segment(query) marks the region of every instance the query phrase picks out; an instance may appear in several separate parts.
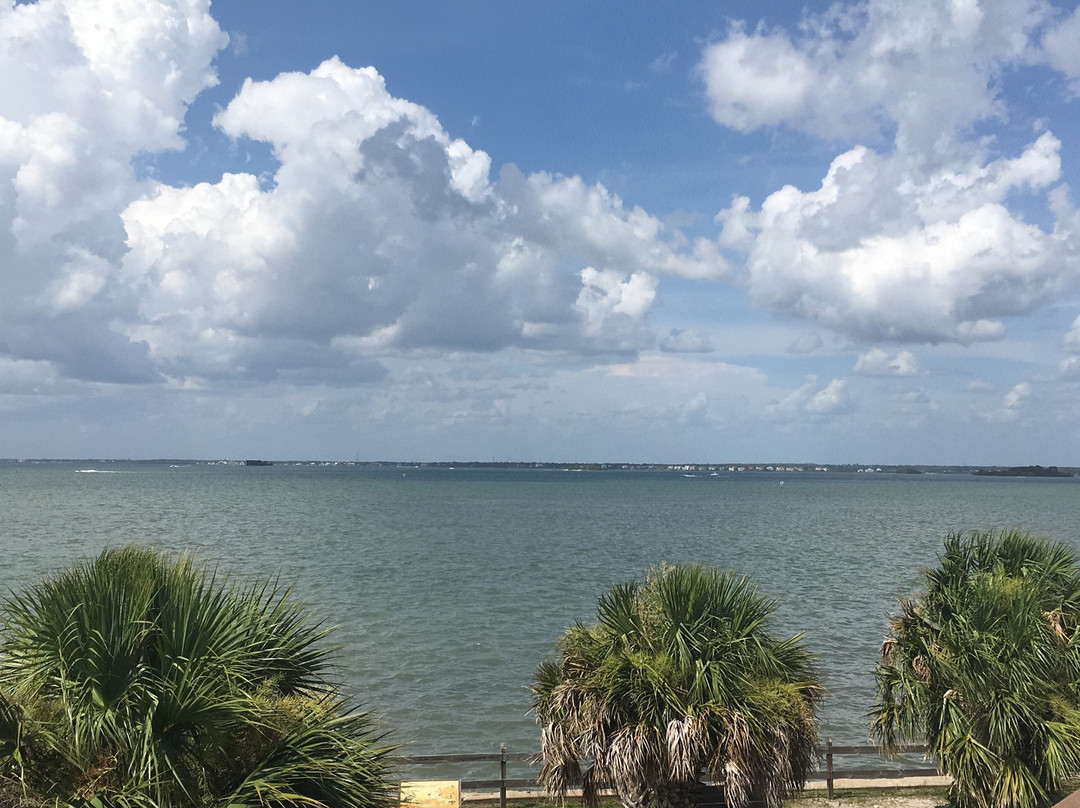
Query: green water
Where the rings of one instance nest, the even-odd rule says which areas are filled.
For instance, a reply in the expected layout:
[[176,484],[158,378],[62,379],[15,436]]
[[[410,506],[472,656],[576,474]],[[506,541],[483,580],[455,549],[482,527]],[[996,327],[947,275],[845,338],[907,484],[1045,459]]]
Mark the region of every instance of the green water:
[[[193,549],[205,560],[242,575],[282,574],[326,621],[339,626],[341,676],[346,686],[412,753],[493,751],[503,742],[516,752],[539,748],[538,731],[527,712],[529,675],[567,624],[591,618],[598,593],[660,561],[700,561],[752,574],[779,603],[778,626],[786,632],[802,631],[819,658],[829,695],[821,733],[839,743],[864,743],[875,661],[895,596],[914,587],[918,567],[934,563],[944,534],[951,530],[1017,526],[1080,546],[1080,480],[974,478],[964,475],[733,474],[687,479],[679,473],[439,470],[404,468],[183,466],[144,464],[11,464],[0,464],[0,586],[9,588],[113,544],[139,541],[176,549]],[[95,468],[105,473],[77,473],[77,468]]]

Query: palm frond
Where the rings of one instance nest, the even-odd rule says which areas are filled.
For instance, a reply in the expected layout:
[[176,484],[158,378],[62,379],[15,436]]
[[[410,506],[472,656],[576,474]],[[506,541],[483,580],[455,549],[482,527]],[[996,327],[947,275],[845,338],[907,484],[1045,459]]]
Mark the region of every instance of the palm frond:
[[1076,629],[1080,621],[1080,561],[1070,548],[1032,537],[1016,530],[947,535],[939,567],[923,572],[925,590],[900,602],[900,613],[892,618],[886,652],[877,670],[878,695],[870,714],[872,734],[887,748],[902,740],[925,739],[941,769],[954,776],[954,796],[960,805],[976,808],[1044,807],[1065,778],[1080,771],[1080,761],[1066,746],[1080,731]]
[[19,776],[29,795],[87,808],[203,808],[233,794],[237,799],[346,808],[371,808],[384,803],[384,762],[366,717],[345,711],[327,674],[330,655],[319,643],[327,633],[276,579],[243,586],[196,563],[189,555],[173,556],[138,546],[112,549],[9,597],[0,607],[4,630],[0,671],[0,767],[20,765]]
[[379,736],[373,732],[369,716],[362,713],[345,713],[324,718],[299,728],[285,736],[249,774],[224,803],[231,808],[298,808],[305,805],[314,808],[387,808],[394,801],[394,793],[388,782],[388,758],[392,747],[381,746]]
[[686,793],[706,768],[724,788],[730,805],[743,805],[754,795],[785,795],[802,786],[816,745],[816,710],[822,694],[812,659],[799,637],[777,638],[768,628],[776,603],[760,595],[750,580],[700,565],[663,565],[646,572],[641,580],[615,586],[598,600],[596,624],[571,626],[556,645],[555,654],[538,666],[532,686],[534,712],[542,727],[544,754],[541,780],[558,796],[579,772],[590,788],[605,779],[630,801]]

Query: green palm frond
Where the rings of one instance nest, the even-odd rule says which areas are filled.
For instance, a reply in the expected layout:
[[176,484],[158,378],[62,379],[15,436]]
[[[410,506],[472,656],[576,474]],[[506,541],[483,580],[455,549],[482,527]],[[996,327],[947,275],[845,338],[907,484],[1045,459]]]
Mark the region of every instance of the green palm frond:
[[887,749],[902,741],[925,739],[941,769],[954,777],[954,797],[959,805],[981,808],[1036,808],[1047,805],[1065,778],[1080,772],[1080,755],[1070,739],[1080,737],[1080,671],[1075,635],[1080,616],[1076,594],[1080,585],[1080,561],[1072,549],[1014,531],[948,535],[939,567],[923,572],[925,590],[900,602],[900,613],[892,618],[890,636],[877,674],[878,694],[870,715],[872,733]]
[[8,598],[0,607],[4,632],[0,652],[0,775],[15,771],[28,794],[83,808],[222,808],[237,795],[264,794],[273,804],[360,808],[387,804],[385,758],[364,714],[345,711],[328,676],[330,657],[320,643],[327,633],[294,598],[291,590],[272,579],[244,587],[198,564],[189,556],[173,556],[137,546],[110,550]]
[[380,738],[372,729],[369,718],[365,714],[336,712],[284,735],[223,803],[228,808],[250,807],[277,808],[385,808],[394,795],[387,781],[389,747],[380,745]]
[[822,694],[811,657],[798,638],[775,638],[769,624],[777,604],[759,594],[750,580],[700,565],[665,565],[648,571],[641,580],[615,586],[599,599],[596,624],[571,626],[556,645],[555,654],[538,667],[532,686],[532,707],[542,728],[544,753],[541,780],[551,793],[562,796],[579,773],[590,789],[605,778],[628,800],[662,798],[664,794],[685,793],[705,769],[723,786],[729,804],[738,808],[754,797],[775,808],[784,796],[801,787],[812,766],[816,739],[816,708]]
[[598,600],[598,623],[606,628],[605,634],[613,641],[634,644],[640,643],[647,635],[642,622],[649,617],[640,613],[637,595],[637,586],[633,584],[620,584],[612,587],[610,591]]

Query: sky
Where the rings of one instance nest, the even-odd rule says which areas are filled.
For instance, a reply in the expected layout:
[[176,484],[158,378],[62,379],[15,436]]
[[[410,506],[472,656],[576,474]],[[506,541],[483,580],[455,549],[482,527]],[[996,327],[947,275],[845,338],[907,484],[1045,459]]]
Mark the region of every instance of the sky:
[[788,0],[658,3],[489,0],[419,1],[0,0],[0,457],[361,459],[640,462],[761,462],[1080,465],[1080,129],[1080,10],[1062,0],[929,0],[793,3]]

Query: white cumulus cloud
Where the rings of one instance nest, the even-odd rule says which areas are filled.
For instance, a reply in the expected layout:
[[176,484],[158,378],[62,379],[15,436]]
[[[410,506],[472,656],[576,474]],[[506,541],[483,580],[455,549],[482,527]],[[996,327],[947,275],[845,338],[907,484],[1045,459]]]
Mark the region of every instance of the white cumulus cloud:
[[[749,34],[738,28],[706,48],[701,67],[717,121],[742,130],[779,122],[830,139],[867,139],[880,147],[856,143],[835,158],[818,188],[803,190],[788,185],[769,194],[755,210],[747,197],[738,197],[716,217],[722,228],[720,243],[745,255],[744,282],[756,304],[786,316],[804,318],[861,342],[971,343],[1003,337],[1006,317],[1027,314],[1079,285],[1077,217],[1060,182],[1062,143],[1051,131],[1044,132],[1019,153],[1003,154],[969,133],[974,123],[1008,114],[996,80],[1005,69],[1042,60],[1039,38],[1066,30],[1045,3],[964,3],[927,0],[902,5],[870,0],[809,19],[798,41],[765,30]],[[799,90],[788,102],[776,103],[765,91],[758,107],[749,89],[739,95],[738,111],[725,105],[740,87],[750,87],[772,57],[792,62]],[[1039,199],[1053,227],[1032,223],[1011,206],[1018,193]]]
[[777,402],[769,405],[765,408],[765,414],[772,417],[789,416],[804,414],[815,416],[824,416],[853,412],[854,404],[847,390],[847,381],[842,379],[834,379],[822,388],[816,375],[809,375],[806,379],[805,383]]
[[727,271],[719,252],[706,242],[688,243],[639,208],[625,209],[617,196],[574,177],[526,176],[510,165],[492,179],[488,156],[449,136],[428,109],[388,94],[382,76],[372,68],[353,68],[334,58],[307,74],[288,73],[266,82],[248,81],[215,121],[228,135],[270,142],[280,165],[268,189],[250,175],[226,175],[219,183],[188,188],[164,187],[124,211],[129,251],[123,263],[129,283],[141,289],[140,321],[128,329],[177,374],[213,373],[227,367],[271,369],[275,363],[309,363],[321,349],[324,362],[345,366],[361,357],[415,349],[496,350],[511,346],[556,350],[632,351],[656,341],[643,322],[655,298],[658,274],[713,278]]
[[834,5],[827,12],[806,18],[798,37],[761,28],[749,34],[739,24],[705,48],[699,68],[715,120],[743,132],[765,125],[781,124],[824,137],[872,137],[896,126],[899,143],[931,149],[961,128],[1003,112],[993,81],[1008,64],[1038,59],[1038,36],[1052,13],[1050,5],[1040,0],[996,0],[982,3],[950,0],[915,0],[902,4],[880,0]]
[[1029,382],[1020,382],[1013,387],[1003,396],[998,407],[983,414],[983,419],[990,423],[1008,423],[1020,419],[1032,395],[1032,388]]
[[1043,41],[1046,59],[1051,66],[1068,76],[1074,92],[1080,92],[1080,7],[1076,7],[1062,23],[1048,32]]
[[748,37],[738,26],[727,38],[706,48],[699,69],[705,81],[712,115],[718,122],[744,132],[766,125],[778,124],[804,115],[819,72],[810,57],[796,49],[784,34],[756,34]]
[[1064,348],[1071,353],[1080,354],[1080,315],[1074,321],[1069,331],[1064,338]]
[[136,154],[182,147],[181,125],[188,104],[216,79],[210,60],[228,40],[210,16],[208,0],[154,0],[110,3],[99,0],[41,0],[0,7],[0,262],[5,267],[0,294],[0,356],[53,363],[64,376],[101,381],[149,381],[159,377],[144,346],[117,332],[113,325],[135,315],[137,293],[118,279],[115,268],[126,247],[121,210],[144,192],[130,165]]
[[508,164],[494,177],[489,155],[450,135],[428,109],[390,94],[379,71],[330,58],[309,72],[286,72],[266,81],[247,80],[213,121],[230,138],[268,143],[278,164],[271,177],[236,172],[188,187],[136,178],[133,158],[185,147],[183,122],[189,103],[217,81],[211,61],[228,40],[210,15],[208,0],[41,0],[0,8],[0,264],[0,359],[52,362],[61,376],[115,382],[155,382],[198,387],[207,379],[275,379],[353,383],[382,375],[376,356],[413,351],[494,351],[513,346],[560,353],[633,352],[658,341],[646,322],[661,276],[720,279],[730,271],[714,242],[686,238],[640,208],[625,206],[616,194],[575,177],[523,173]]
[[900,351],[895,356],[891,356],[884,350],[877,347],[864,353],[859,356],[853,369],[856,374],[871,376],[914,376],[920,373],[919,365],[915,355],[908,351]]

